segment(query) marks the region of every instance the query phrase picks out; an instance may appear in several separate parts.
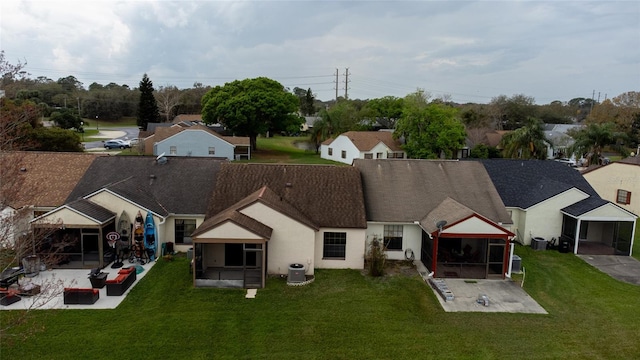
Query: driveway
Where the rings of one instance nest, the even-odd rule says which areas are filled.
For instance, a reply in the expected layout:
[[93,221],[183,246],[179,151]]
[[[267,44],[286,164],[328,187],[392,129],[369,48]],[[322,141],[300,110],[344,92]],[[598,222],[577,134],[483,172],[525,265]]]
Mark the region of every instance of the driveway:
[[594,267],[616,279],[621,281],[636,285],[640,285],[640,262],[631,256],[611,255],[577,255],[582,259]]

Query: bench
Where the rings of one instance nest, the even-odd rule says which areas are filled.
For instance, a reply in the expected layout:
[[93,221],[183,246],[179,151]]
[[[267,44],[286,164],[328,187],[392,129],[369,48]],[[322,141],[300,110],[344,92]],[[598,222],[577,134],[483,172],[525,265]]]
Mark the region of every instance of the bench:
[[95,303],[99,298],[99,290],[91,288],[64,288],[63,299],[64,297],[64,304],[81,304],[90,305]]
[[113,279],[106,280],[107,296],[120,296],[125,293],[130,286],[135,282],[136,278],[136,271],[135,267],[130,267],[119,270],[117,277]]

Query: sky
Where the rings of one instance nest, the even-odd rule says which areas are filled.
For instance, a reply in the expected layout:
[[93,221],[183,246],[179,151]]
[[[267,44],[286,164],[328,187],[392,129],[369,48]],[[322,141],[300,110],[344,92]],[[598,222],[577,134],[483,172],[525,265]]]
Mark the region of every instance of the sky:
[[264,76],[278,81],[288,88],[310,88],[324,102],[346,94],[349,99],[369,99],[391,96],[402,97],[421,88],[435,97],[445,97],[457,103],[489,103],[495,96],[523,94],[534,98],[537,104],[547,104],[555,100],[566,101],[578,97],[610,98],[629,91],[640,91],[640,1],[258,1],[113,1],[109,0],[73,1],[50,0],[32,1],[3,0],[0,5],[0,47],[10,63],[24,62],[32,78],[44,76],[54,80],[73,75],[87,88],[93,82],[105,85],[111,82],[136,88],[146,72],[156,88],[163,85],[189,89],[196,83],[213,86],[236,80]]

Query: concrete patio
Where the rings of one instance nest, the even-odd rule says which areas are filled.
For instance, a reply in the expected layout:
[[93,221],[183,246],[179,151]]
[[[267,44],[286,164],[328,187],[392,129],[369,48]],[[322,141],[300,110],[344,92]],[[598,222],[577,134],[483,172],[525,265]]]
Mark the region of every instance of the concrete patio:
[[[21,277],[19,281],[20,285],[24,287],[29,284],[39,285],[41,288],[41,293],[33,296],[21,296],[22,300],[7,306],[0,306],[0,310],[52,309],[114,309],[124,300],[127,295],[148,272],[155,263],[154,261],[143,265],[144,271],[136,275],[136,280],[122,296],[107,296],[106,286],[98,290],[100,293],[99,299],[93,304],[89,305],[65,305],[63,299],[63,290],[65,287],[78,288],[92,288],[91,283],[88,277],[90,269],[60,269],[41,271],[36,277]],[[120,268],[111,268],[108,266],[101,271],[108,273],[107,280],[115,278]],[[123,268],[136,265],[125,262]]]
[[640,261],[630,256],[612,255],[577,255],[583,260],[594,267],[616,279],[621,281],[636,285],[640,285]]
[[[503,280],[495,280],[475,279],[471,280],[459,279],[443,279],[449,290],[454,294],[454,301],[445,301],[435,288],[432,287],[429,282],[429,276],[425,267],[420,261],[414,261],[419,273],[433,292],[443,308],[447,312],[480,312],[493,313],[497,312],[516,313],[547,314],[546,310],[543,308],[516,283],[509,279]],[[478,298],[484,294],[488,300],[488,307],[478,302]]]

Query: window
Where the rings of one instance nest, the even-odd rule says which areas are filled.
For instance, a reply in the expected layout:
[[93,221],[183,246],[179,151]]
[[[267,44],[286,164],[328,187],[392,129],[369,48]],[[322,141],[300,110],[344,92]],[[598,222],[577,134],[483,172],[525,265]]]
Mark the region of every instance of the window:
[[373,159],[373,154],[371,153],[365,153],[364,155],[364,159]]
[[617,193],[616,202],[620,204],[630,204],[631,192],[625,190],[619,189],[618,188]]
[[191,233],[195,230],[196,226],[196,219],[175,219],[175,244],[192,244]]
[[215,147],[209,147],[208,150],[208,154],[211,155],[215,155]]
[[376,157],[377,159],[381,159],[383,155],[383,154],[382,152],[378,152],[377,154],[376,152]]
[[388,250],[402,250],[403,225],[384,225],[384,244]]
[[328,149],[328,155],[331,156],[333,155],[333,150],[330,146]]
[[332,232],[325,232],[324,235],[323,258],[344,259],[346,254],[346,233]]
[[346,152],[347,151],[343,150],[341,152],[341,156],[344,160],[346,157]]
[[177,153],[177,147],[175,146],[170,146],[170,155],[176,155]]

